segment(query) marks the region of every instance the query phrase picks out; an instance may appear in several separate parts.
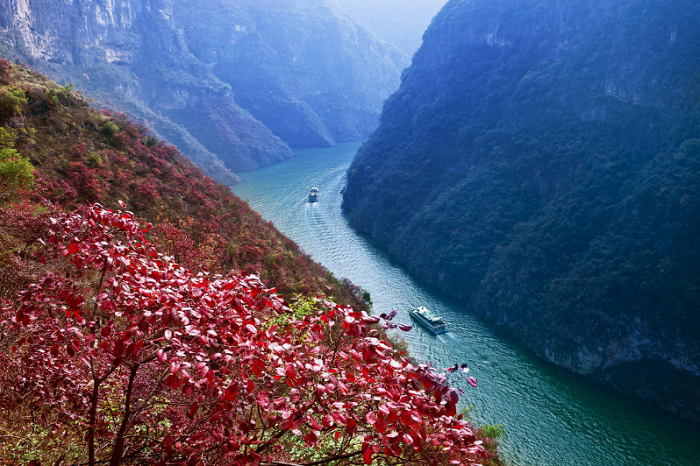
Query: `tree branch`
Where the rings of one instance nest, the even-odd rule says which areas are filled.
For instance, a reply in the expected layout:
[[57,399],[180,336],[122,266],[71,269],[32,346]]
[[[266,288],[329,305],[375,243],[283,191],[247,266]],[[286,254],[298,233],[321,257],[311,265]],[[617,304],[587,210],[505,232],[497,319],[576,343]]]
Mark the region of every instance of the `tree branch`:
[[131,368],[127,390],[125,404],[125,410],[121,425],[115,441],[110,462],[110,466],[119,466],[121,462],[122,458],[124,443],[124,437],[130,420],[131,412],[131,400],[134,382],[140,365],[136,362]]
[[148,403],[156,394],[161,388],[160,384],[165,378],[169,372],[169,367],[163,373],[159,379],[154,385],[154,387],[150,394],[144,398],[142,402],[133,409],[134,412],[138,412],[147,407]]
[[105,263],[103,268],[101,274],[98,286],[97,287],[95,297],[95,304],[93,308],[92,314],[93,320],[97,311],[98,303],[98,299],[103,283],[108,267],[107,261],[105,258]]

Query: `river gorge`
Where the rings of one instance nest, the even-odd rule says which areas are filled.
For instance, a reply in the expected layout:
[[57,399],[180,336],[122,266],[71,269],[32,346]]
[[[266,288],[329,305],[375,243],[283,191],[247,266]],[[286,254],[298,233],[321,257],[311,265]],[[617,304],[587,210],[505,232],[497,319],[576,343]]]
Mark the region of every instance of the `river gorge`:
[[[663,465],[686,466],[697,465],[700,457],[700,431],[646,404],[628,398],[538,359],[525,348],[494,333],[476,319],[459,303],[430,290],[391,262],[388,257],[350,227],[341,210],[341,203],[346,171],[361,142],[339,144],[333,148],[296,150],[298,156],[283,162],[241,175],[242,182],[232,188],[235,194],[249,202],[250,206],[301,246],[303,250],[339,277],[344,277],[371,293],[375,314],[398,309],[397,322],[412,324],[407,311],[421,304],[445,317],[450,333],[436,337],[419,327],[399,336],[407,341],[412,356],[441,368],[467,362],[479,383],[478,389],[471,389],[463,379],[456,382],[466,393],[461,399],[464,406],[474,405],[471,415],[476,424],[503,424],[507,432],[499,447],[508,466],[650,466]],[[320,203],[307,203],[307,194],[312,187],[320,188]]]

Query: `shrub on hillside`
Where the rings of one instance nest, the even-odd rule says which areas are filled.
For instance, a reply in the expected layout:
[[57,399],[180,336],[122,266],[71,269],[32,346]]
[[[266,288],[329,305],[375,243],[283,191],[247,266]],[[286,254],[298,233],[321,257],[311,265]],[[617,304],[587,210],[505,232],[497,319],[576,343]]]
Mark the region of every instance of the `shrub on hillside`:
[[4,198],[11,197],[19,190],[24,189],[31,188],[34,182],[34,169],[30,162],[19,154],[14,148],[13,135],[0,126],[0,201]]
[[323,464],[344,460],[367,464],[475,464],[485,452],[472,427],[455,413],[459,394],[446,384],[446,376],[436,374],[426,365],[415,366],[396,354],[373,326],[381,319],[318,298],[291,307],[254,276],[212,276],[187,270],[169,257],[160,254],[146,236],[152,226],[139,224],[128,211],[113,212],[95,204],[80,214],[64,214],[51,220],[50,238],[39,256],[62,273],[48,273],[2,309],[0,316],[0,401],[18,425],[0,425],[1,430],[30,426],[40,439],[48,429],[64,441],[25,448],[0,447],[0,460],[7,462],[109,464],[211,464],[224,465]]
[[28,102],[26,92],[22,90],[2,89],[0,92],[0,120],[5,120],[11,117],[22,113],[22,105],[26,105]]
[[111,121],[107,121],[103,126],[102,129],[102,133],[109,138],[111,138],[115,136],[119,133],[119,128],[115,123]]
[[14,64],[7,60],[0,58],[0,85],[6,85],[10,83],[12,76],[12,71]]

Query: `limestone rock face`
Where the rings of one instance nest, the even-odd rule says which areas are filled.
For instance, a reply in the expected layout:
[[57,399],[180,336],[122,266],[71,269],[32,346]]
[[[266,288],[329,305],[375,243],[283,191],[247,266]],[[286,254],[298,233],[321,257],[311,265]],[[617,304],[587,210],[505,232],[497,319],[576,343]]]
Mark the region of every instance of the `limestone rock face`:
[[398,49],[375,38],[369,31],[321,0],[296,1],[284,0],[246,1],[221,0],[199,1],[189,0],[0,0],[0,55],[24,60],[65,84],[72,82],[101,105],[122,111],[148,124],[221,182],[231,183],[237,180],[233,172],[253,169],[293,156],[290,146],[329,146],[336,142],[363,138],[376,127],[383,100],[398,87],[400,72],[408,60]]

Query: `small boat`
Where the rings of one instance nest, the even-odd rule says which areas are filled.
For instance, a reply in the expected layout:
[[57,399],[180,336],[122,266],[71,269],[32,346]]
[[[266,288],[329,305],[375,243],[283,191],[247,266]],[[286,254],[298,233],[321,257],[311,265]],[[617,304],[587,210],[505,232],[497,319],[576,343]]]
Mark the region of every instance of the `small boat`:
[[441,316],[436,315],[436,314],[424,307],[419,307],[410,311],[409,310],[409,315],[415,320],[430,331],[436,335],[447,333],[446,325]]
[[318,188],[312,188],[309,194],[308,200],[311,204],[312,203],[318,202],[318,197],[320,192]]

